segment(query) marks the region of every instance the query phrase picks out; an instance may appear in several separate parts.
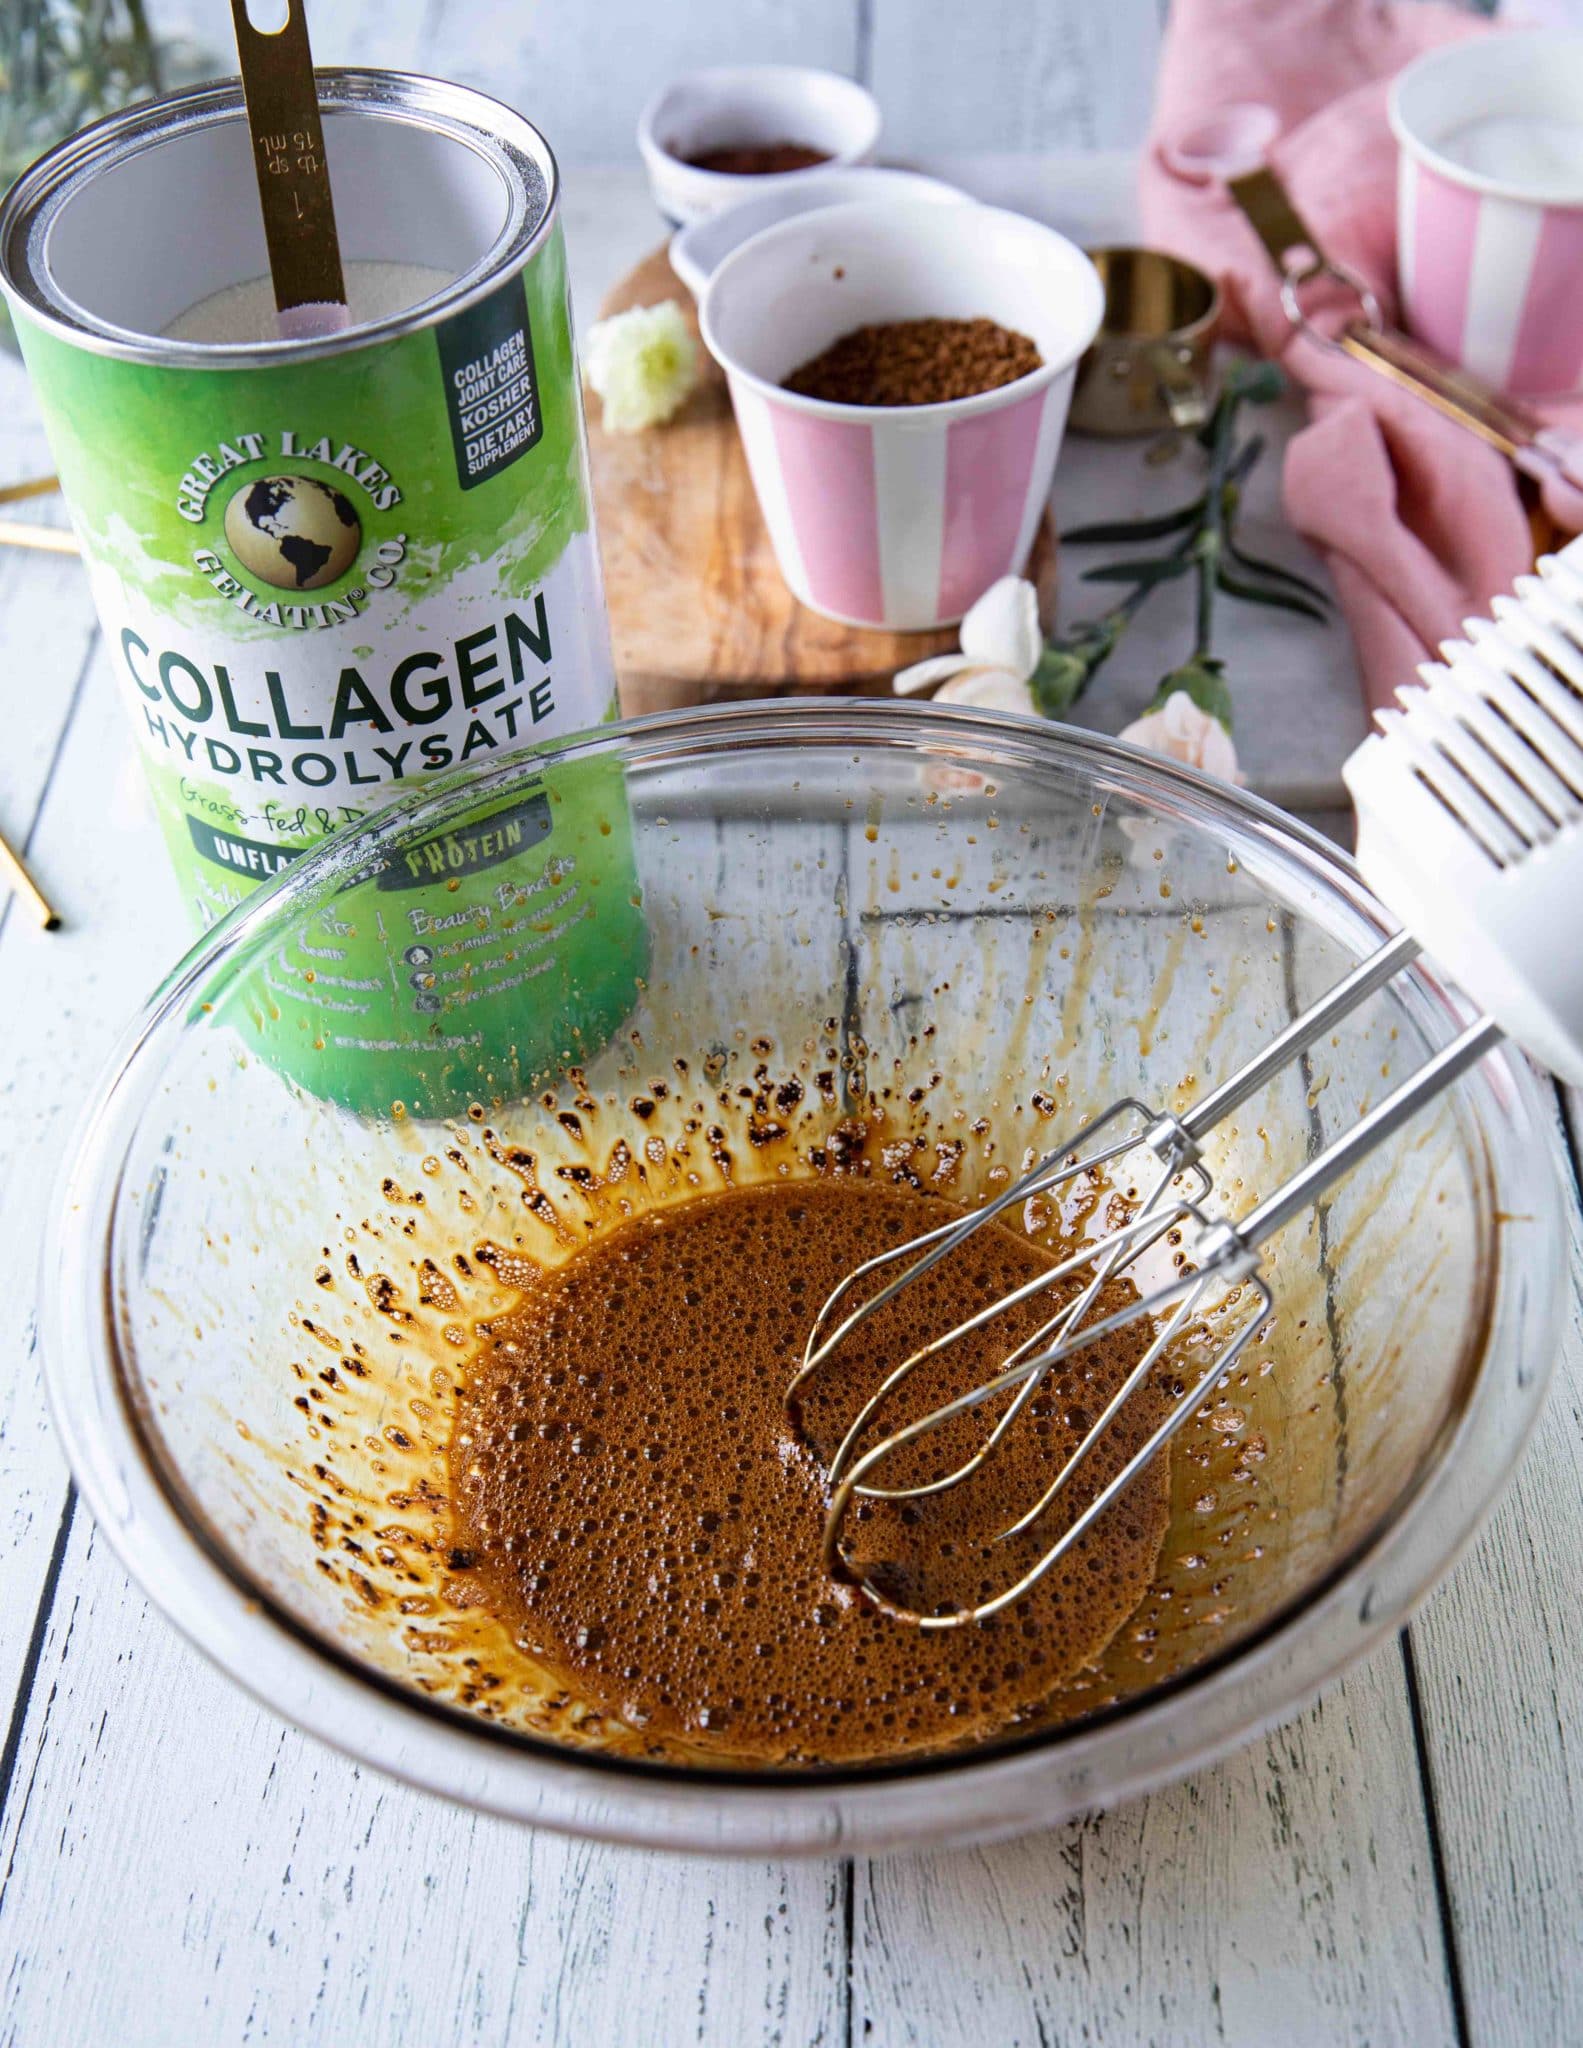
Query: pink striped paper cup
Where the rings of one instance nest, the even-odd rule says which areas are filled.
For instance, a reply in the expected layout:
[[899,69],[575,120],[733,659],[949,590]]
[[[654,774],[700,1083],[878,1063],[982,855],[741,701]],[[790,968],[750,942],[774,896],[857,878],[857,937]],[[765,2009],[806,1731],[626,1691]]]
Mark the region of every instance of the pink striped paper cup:
[[1399,284],[1405,320],[1418,339],[1500,391],[1536,395],[1572,391],[1583,385],[1583,36],[1534,32],[1482,36],[1444,46],[1413,63],[1394,81],[1388,110],[1399,147],[1398,212]]
[[[872,201],[825,209],[765,230],[728,256],[711,278],[699,312],[704,340],[725,370],[755,488],[782,574],[799,601],[840,622],[903,631],[954,623],[994,580],[1024,568],[1049,493],[1079,359],[1098,329],[1104,298],[1095,267],[1068,239],[1026,217],[981,206]],[[786,392],[781,379],[851,329],[872,323],[930,317],[989,318],[1033,338],[1043,359],[1040,369],[999,389],[931,406],[879,407],[834,404]]]

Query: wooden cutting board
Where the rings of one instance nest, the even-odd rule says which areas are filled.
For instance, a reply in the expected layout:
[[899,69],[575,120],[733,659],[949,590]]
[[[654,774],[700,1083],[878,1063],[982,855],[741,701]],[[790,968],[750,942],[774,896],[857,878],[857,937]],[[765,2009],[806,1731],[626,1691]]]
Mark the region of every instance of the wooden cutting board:
[[[689,704],[793,693],[887,693],[896,668],[957,646],[956,628],[904,635],[837,624],[798,604],[781,579],[755,499],[722,373],[699,341],[700,382],[681,413],[668,424],[637,434],[606,434],[597,397],[588,396],[590,450],[601,547],[623,711],[630,716]],[[663,246],[648,257],[607,295],[600,316],[673,298],[682,305],[697,336],[692,298],[672,271]],[[1047,626],[1054,621],[1056,538],[1047,516],[1036,541],[1028,572],[1036,582]]]

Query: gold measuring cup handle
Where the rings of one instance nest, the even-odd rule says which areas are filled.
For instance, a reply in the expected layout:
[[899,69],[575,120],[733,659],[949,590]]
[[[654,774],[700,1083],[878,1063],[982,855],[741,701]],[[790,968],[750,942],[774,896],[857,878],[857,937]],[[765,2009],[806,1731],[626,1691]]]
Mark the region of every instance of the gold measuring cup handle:
[[[1281,274],[1281,305],[1292,327],[1323,348],[1346,354],[1460,424],[1503,453],[1522,472],[1538,480],[1555,479],[1583,490],[1583,436],[1551,426],[1521,403],[1496,392],[1465,371],[1455,369],[1386,321],[1381,303],[1365,279],[1349,267],[1328,257],[1271,169],[1265,167],[1229,181],[1228,188]],[[1359,313],[1332,332],[1319,328],[1307,313],[1303,296],[1306,287],[1322,280],[1338,286],[1355,297]]]
[[1146,352],[1155,377],[1159,398],[1174,428],[1192,432],[1204,424],[1210,410],[1209,384],[1202,352],[1169,338],[1152,344]]
[[1287,271],[1281,286],[1281,305],[1291,325],[1321,347],[1348,352],[1346,342],[1315,326],[1303,308],[1301,293],[1305,285],[1322,280],[1335,283],[1356,296],[1362,312],[1362,326],[1372,332],[1384,332],[1385,324],[1380,300],[1363,278],[1349,267],[1316,253],[1309,262]]
[[1338,345],[1347,353],[1452,418],[1504,453],[1515,465],[1534,477],[1557,476],[1583,490],[1583,435],[1548,423],[1521,403],[1494,392],[1466,372],[1447,365],[1421,345],[1395,329],[1366,321],[1349,323],[1338,336]]

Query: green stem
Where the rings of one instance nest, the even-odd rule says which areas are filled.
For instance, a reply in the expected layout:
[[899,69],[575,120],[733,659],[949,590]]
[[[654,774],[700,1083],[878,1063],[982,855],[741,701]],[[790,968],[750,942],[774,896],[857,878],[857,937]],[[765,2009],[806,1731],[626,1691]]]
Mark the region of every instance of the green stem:
[[1224,542],[1226,488],[1233,455],[1236,418],[1241,400],[1233,391],[1223,392],[1214,422],[1203,519],[1194,543],[1198,566],[1194,659],[1207,659],[1212,653],[1214,601]]
[[1213,611],[1217,571],[1217,551],[1206,545],[1199,555],[1196,596],[1194,659],[1209,657],[1212,647]]
[[[1259,459],[1264,438],[1255,432],[1239,446],[1236,433],[1243,406],[1269,403],[1283,387],[1280,373],[1268,364],[1232,364],[1209,419],[1195,438],[1208,457],[1203,495],[1165,514],[1135,521],[1109,521],[1078,530],[1068,540],[1135,542],[1161,540],[1174,532],[1180,536],[1165,554],[1106,564],[1087,573],[1090,581],[1127,586],[1125,595],[1100,616],[1082,623],[1048,645],[1033,680],[1036,701],[1049,716],[1061,717],[1111,655],[1120,637],[1159,587],[1192,576],[1195,584],[1194,646],[1189,658],[1166,675],[1157,704],[1173,691],[1182,690],[1230,729],[1230,699],[1213,645],[1215,599],[1220,590],[1302,610],[1305,602],[1290,588],[1268,593],[1242,587],[1227,565],[1241,560],[1235,540],[1245,481]],[[1288,574],[1265,564],[1266,573],[1281,578]]]
[[[1114,607],[1108,617],[1120,616],[1129,624],[1161,585],[1140,584],[1134,586],[1127,596]],[[1179,554],[1182,549],[1172,551]]]
[[146,73],[151,90],[157,95],[163,90],[163,79],[159,48],[148,23],[144,0],[127,0],[132,42]]

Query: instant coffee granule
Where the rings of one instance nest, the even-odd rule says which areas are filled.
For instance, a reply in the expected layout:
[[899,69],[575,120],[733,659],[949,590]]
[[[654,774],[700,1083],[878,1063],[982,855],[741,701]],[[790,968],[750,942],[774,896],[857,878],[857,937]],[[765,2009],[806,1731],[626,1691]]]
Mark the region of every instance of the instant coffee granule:
[[970,319],[926,318],[869,325],[853,330],[792,372],[783,382],[788,391],[840,404],[879,406],[924,405],[973,395],[1006,385],[1041,367],[1043,359],[1032,339],[983,317]]

